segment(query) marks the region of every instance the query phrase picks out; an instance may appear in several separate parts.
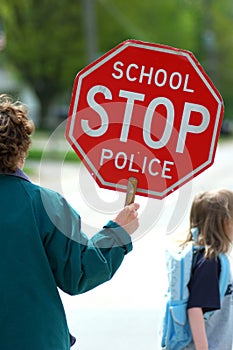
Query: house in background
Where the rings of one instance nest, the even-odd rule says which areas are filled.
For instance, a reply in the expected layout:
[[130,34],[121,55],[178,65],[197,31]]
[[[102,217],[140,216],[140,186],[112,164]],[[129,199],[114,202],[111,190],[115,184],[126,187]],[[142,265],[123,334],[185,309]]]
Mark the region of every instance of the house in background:
[[[38,125],[40,112],[40,104],[38,99],[31,89],[23,84],[12,74],[10,70],[6,68],[1,59],[3,57],[0,57],[0,94],[6,93],[14,97],[13,98],[21,101],[28,106],[29,112],[29,118],[33,120],[36,126]],[[0,55],[4,51],[7,41],[3,22],[0,17]]]
[[2,67],[0,67],[0,94],[6,93],[12,96],[16,99],[21,101],[25,104],[26,104],[29,110],[29,118],[33,120],[36,126],[38,124],[40,112],[40,104],[38,99],[31,89],[20,82],[18,81],[10,71]]

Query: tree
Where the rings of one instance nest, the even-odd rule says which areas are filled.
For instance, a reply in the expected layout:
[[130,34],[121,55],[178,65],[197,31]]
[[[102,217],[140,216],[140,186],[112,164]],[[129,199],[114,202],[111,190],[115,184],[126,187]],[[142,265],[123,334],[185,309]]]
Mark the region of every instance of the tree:
[[[101,51],[111,48],[113,44],[117,44],[121,41],[128,39],[135,39],[169,45],[180,48],[190,50],[195,52],[197,48],[197,42],[195,16],[192,11],[193,9],[187,0],[168,0],[164,1],[144,0],[135,0],[133,2],[122,0],[99,0],[98,16],[100,45]],[[106,31],[108,34],[106,37]]]
[[37,0],[24,0],[20,1],[16,0],[2,0],[2,16],[5,24],[7,39],[7,44],[6,51],[7,57],[17,69],[23,80],[30,84],[35,91],[41,103],[41,124],[44,125],[49,107],[55,98],[66,91],[71,92],[73,81],[76,74],[85,64],[85,54],[83,38],[82,10],[80,1],[64,0],[41,0],[39,6]]
[[198,52],[199,56],[199,60],[214,83],[219,90],[223,98],[225,106],[225,118],[233,118],[233,95],[231,87],[233,83],[233,76],[231,73],[233,70],[233,47],[231,43],[231,39],[233,35],[233,29],[232,25],[233,17],[233,9],[231,0],[223,0],[220,2],[217,0],[198,0],[193,2],[196,10],[197,35],[199,39],[199,47]]
[[[232,0],[226,0],[195,0],[166,0],[162,1],[142,0],[127,1],[123,0],[58,0],[42,0],[39,5],[35,0],[1,0],[1,15],[4,20],[7,37],[6,55],[8,59],[17,69],[23,79],[32,86],[40,99],[42,110],[42,123],[43,125],[50,105],[67,91],[70,96],[74,78],[77,72],[96,56],[101,55],[123,41],[130,38],[170,45],[179,48],[189,50],[193,52],[219,89],[225,101],[225,106],[227,117],[233,115],[233,104],[232,91],[233,77],[231,73],[233,69],[233,47],[229,41],[233,34],[232,22],[233,18]],[[86,43],[89,44],[89,57],[86,56]],[[96,20],[96,27],[90,24]]]

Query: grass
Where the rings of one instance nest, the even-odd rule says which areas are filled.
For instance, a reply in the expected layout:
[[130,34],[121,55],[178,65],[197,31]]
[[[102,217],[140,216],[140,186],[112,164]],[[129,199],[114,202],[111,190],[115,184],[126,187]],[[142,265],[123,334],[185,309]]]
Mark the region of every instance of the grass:
[[57,151],[53,150],[44,152],[44,151],[40,149],[35,149],[33,148],[29,150],[28,159],[29,160],[34,160],[39,161],[43,158],[47,160],[53,160],[71,162],[80,162],[80,160],[79,158],[74,151],[62,152],[64,151]]

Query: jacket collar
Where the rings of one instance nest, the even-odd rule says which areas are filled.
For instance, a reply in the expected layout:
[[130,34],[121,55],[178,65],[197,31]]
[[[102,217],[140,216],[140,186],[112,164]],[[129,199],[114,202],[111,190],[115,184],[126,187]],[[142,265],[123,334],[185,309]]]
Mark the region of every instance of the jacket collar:
[[21,169],[17,168],[16,172],[8,172],[0,173],[0,174],[14,176],[21,178],[29,182],[31,182],[30,178],[24,173]]

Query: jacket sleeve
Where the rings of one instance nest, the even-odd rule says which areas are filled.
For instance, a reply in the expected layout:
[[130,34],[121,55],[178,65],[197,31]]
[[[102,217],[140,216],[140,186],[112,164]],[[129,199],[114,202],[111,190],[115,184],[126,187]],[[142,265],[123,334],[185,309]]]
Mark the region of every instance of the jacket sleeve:
[[56,193],[50,194],[47,191],[42,197],[43,206],[46,211],[46,215],[49,222],[44,230],[43,237],[43,243],[57,286],[65,292],[72,295],[83,293],[111,279],[121,264],[126,254],[132,250],[131,238],[125,230],[114,222],[110,221],[97,233],[89,240],[81,230],[81,220],[78,214],[67,202],[63,197]]

